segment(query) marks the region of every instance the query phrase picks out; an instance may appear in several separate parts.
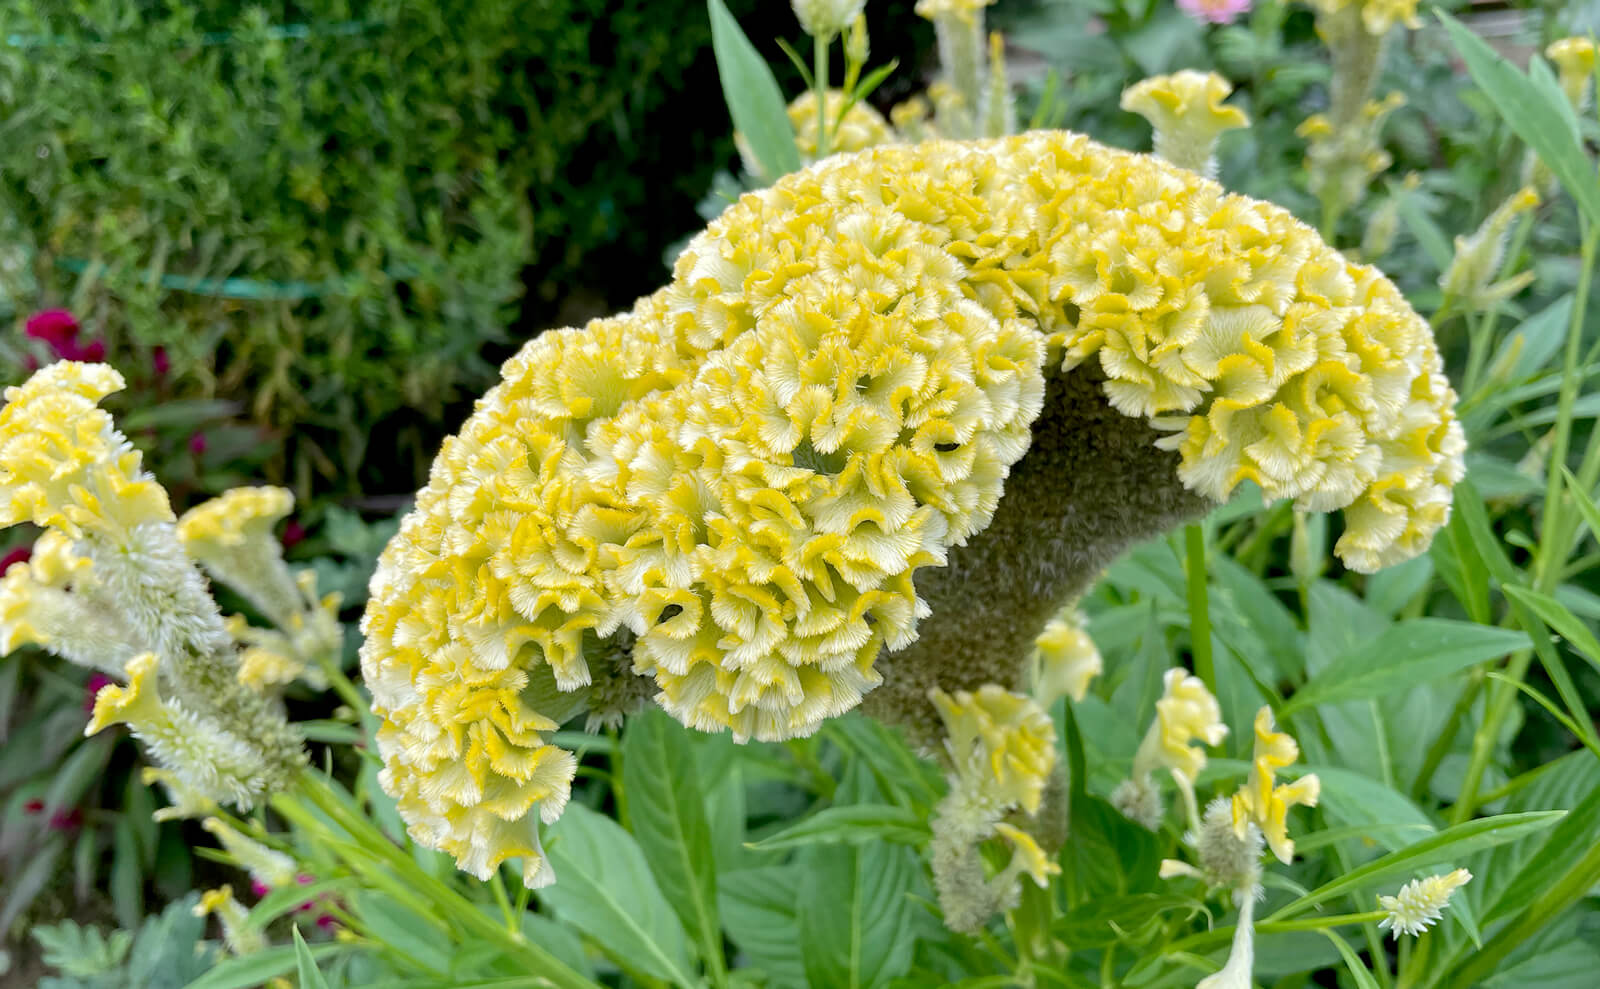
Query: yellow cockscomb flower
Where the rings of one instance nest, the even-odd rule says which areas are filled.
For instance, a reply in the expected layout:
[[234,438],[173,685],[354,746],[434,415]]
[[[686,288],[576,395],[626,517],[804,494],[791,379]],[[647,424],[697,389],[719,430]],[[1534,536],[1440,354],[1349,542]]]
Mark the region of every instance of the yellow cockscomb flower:
[[1597,51],[1595,39],[1587,37],[1567,37],[1551,43],[1545,50],[1545,55],[1556,63],[1560,85],[1575,112],[1581,112],[1584,104],[1586,87],[1595,70]]
[[253,880],[270,889],[289,887],[297,884],[297,870],[294,860],[289,856],[265,845],[216,817],[207,817],[202,822],[202,827],[214,836],[238,866],[248,872]]
[[46,530],[35,543],[30,559],[12,564],[0,580],[0,654],[8,654],[24,645],[37,645],[77,664],[120,676],[125,663],[144,648],[113,615],[96,606],[91,596],[81,592],[94,583],[91,561],[73,551],[72,541],[57,530]]
[[164,490],[142,471],[141,456],[114,427],[111,416],[97,406],[99,400],[125,386],[122,376],[106,365],[62,361],[42,369],[21,385],[6,388],[0,415],[0,527],[25,522],[56,529],[77,540],[84,530],[127,530],[147,521],[171,521],[172,513]]
[[1226,131],[1249,126],[1249,117],[1237,107],[1222,105],[1233,87],[1218,73],[1183,70],[1173,74],[1147,78],[1125,89],[1121,97],[1121,108],[1144,117],[1153,127],[1155,153],[1173,164],[1213,177],[1216,169],[1213,153],[1217,139]]
[[1170,669],[1164,676],[1165,689],[1162,698],[1156,702],[1157,714],[1134,759],[1134,776],[1147,775],[1161,767],[1184,778],[1192,787],[1207,762],[1204,746],[1217,746],[1228,736],[1228,728],[1222,721],[1220,705],[1201,680],[1181,669]]
[[1083,700],[1094,677],[1103,671],[1103,660],[1096,646],[1085,630],[1083,617],[1070,608],[1064,610],[1049,621],[1036,640],[1037,664],[1034,681],[1034,692],[1039,703],[1047,708],[1062,696],[1069,696],[1074,702]]
[[1364,27],[1372,35],[1384,35],[1398,23],[1412,29],[1419,28],[1421,23],[1417,15],[1418,0],[1310,0],[1311,5],[1321,13],[1332,15],[1345,11],[1357,12]]
[[272,621],[281,626],[300,610],[302,603],[294,579],[283,560],[280,543],[272,528],[292,511],[294,502],[292,492],[278,487],[238,487],[194,507],[179,519],[177,532],[186,553],[214,577],[240,593]]
[[1232,806],[1234,830],[1241,839],[1252,824],[1259,828],[1273,854],[1286,865],[1293,859],[1294,842],[1288,837],[1286,818],[1288,809],[1295,805],[1315,807],[1320,794],[1320,782],[1316,774],[1308,774],[1289,784],[1275,785],[1275,772],[1292,764],[1299,758],[1298,744],[1287,733],[1276,732],[1270,708],[1262,707],[1255,718],[1255,742],[1252,766],[1247,781],[1233,797]]
[[1037,811],[1056,759],[1054,726],[1044,712],[1033,700],[995,685],[986,685],[975,692],[959,691],[952,695],[936,690],[932,699],[944,719],[948,736],[947,751],[957,776],[972,782],[974,791],[982,793],[1001,806],[1018,806],[1031,815]]
[[1061,873],[1060,864],[1046,854],[1033,836],[1012,825],[1003,822],[995,825],[995,833],[1013,847],[1013,860],[1007,871],[1026,874],[1041,888],[1047,887],[1050,877]]
[[264,950],[267,946],[265,935],[250,924],[247,911],[235,898],[230,884],[203,893],[192,914],[197,917],[216,916],[222,929],[225,944],[229,952],[235,956],[245,956]]
[[[658,703],[688,726],[769,740],[805,735],[864,700],[931,750],[944,735],[928,690],[1024,689],[1025,664],[1039,631],[1126,546],[1200,514],[1246,479],[1308,511],[1350,507],[1339,553],[1365,571],[1419,553],[1448,515],[1449,487],[1461,474],[1462,435],[1429,329],[1378,271],[1349,261],[1288,214],[1153,158],[1111,150],[1074,134],[1038,132],[1001,140],[886,146],[834,157],[741,198],[681,253],[671,283],[621,315],[542,335],[511,359],[458,435],[446,441],[418,501],[379,561],[364,622],[363,672],[374,696],[388,785],[418,839],[487,868],[533,846],[532,807],[553,816],[566,796],[574,761],[544,740],[553,723],[522,700],[530,669],[547,669],[560,689],[574,692],[613,672],[652,678]],[[598,674],[587,657],[625,631],[631,660]]]

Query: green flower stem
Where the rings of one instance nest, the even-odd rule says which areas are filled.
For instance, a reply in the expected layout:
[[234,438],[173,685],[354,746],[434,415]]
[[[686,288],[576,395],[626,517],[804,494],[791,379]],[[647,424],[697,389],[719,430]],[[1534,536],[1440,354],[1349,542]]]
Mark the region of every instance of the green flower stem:
[[[1600,229],[1585,224],[1581,250],[1581,267],[1565,349],[1562,379],[1558,399],[1558,413],[1549,463],[1540,539],[1541,552],[1534,565],[1534,588],[1545,594],[1552,593],[1570,553],[1566,514],[1561,497],[1562,472],[1569,450],[1576,398],[1579,388],[1579,353],[1596,254],[1600,244]],[[1461,794],[1451,813],[1453,825],[1469,820],[1479,805],[1478,794],[1503,722],[1517,696],[1516,684],[1522,683],[1531,664],[1532,652],[1521,651],[1511,657],[1506,670],[1507,683],[1497,683],[1489,688],[1488,710],[1474,737],[1472,752]],[[1582,468],[1600,469],[1600,456],[1596,456],[1598,431],[1592,437]]]
[[455,888],[426,872],[404,849],[395,844],[316,771],[307,769],[301,772],[294,790],[273,799],[274,808],[290,821],[313,830],[326,830],[313,808],[346,833],[348,841],[334,836],[320,844],[342,858],[357,876],[368,882],[383,877],[385,890],[414,894],[423,904],[423,917],[441,917],[469,936],[490,942],[559,989],[599,989],[599,985],[573,970],[541,946],[527,941],[519,931],[508,931]]
[[829,77],[829,54],[830,40],[817,36],[814,40],[814,60],[813,83],[818,121],[816,159],[821,160],[829,155],[831,147],[826,101]]
[[1205,531],[1198,522],[1185,526],[1187,595],[1190,624],[1191,647],[1196,675],[1205,683],[1207,689],[1215,694],[1217,689],[1209,614],[1206,562]]

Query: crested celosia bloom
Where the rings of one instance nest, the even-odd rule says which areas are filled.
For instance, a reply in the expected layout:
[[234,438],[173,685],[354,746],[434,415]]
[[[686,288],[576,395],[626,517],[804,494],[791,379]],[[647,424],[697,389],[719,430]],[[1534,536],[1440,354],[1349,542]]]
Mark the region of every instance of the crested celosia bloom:
[[32,641],[70,660],[131,678],[130,686],[101,689],[89,731],[124,721],[146,742],[157,762],[174,772],[190,791],[245,806],[285,784],[304,759],[299,738],[277,706],[236,682],[237,660],[220,615],[198,571],[184,554],[166,493],[142,468],[141,458],[97,401],[123,386],[122,377],[109,367],[60,361],[34,374],[25,384],[6,389],[0,416],[0,526],[26,521],[47,529],[28,564],[12,565],[0,587],[0,627],[8,647]]
[[1545,55],[1556,63],[1560,85],[1574,111],[1581,112],[1585,103],[1586,89],[1595,69],[1597,50],[1595,39],[1587,37],[1567,37],[1551,43],[1545,50]]
[[1076,702],[1082,700],[1087,694],[1090,682],[1103,671],[1103,660],[1096,646],[1085,630],[1083,617],[1071,608],[1067,608],[1050,620],[1035,641],[1037,664],[1034,676],[1034,694],[1040,705],[1048,707],[1061,696],[1067,696]]
[[1250,120],[1241,109],[1221,103],[1233,91],[1228,81],[1216,73],[1184,70],[1174,73],[1145,79],[1123,90],[1120,104],[1123,110],[1139,114],[1153,127],[1155,153],[1173,164],[1213,177],[1216,171],[1214,150],[1217,139],[1227,130],[1246,127]]
[[1414,29],[1421,25],[1417,15],[1418,0],[1308,0],[1319,13],[1332,16],[1347,13],[1358,16],[1366,31],[1373,35],[1384,35],[1398,23]]
[[1194,19],[1213,24],[1229,24],[1252,8],[1252,0],[1177,0],[1177,8]]
[[[575,761],[546,740],[555,723],[524,698],[534,670],[565,691],[597,690],[596,678],[647,677],[657,703],[689,726],[767,740],[800,736],[863,702],[932,751],[946,735],[928,690],[1026,689],[1028,657],[1048,620],[1080,595],[1125,546],[1203,513],[1246,479],[1308,511],[1346,510],[1338,554],[1364,572],[1420,553],[1449,514],[1449,488],[1461,474],[1462,435],[1429,329],[1380,273],[1348,260],[1288,214],[1153,158],[1114,151],[1072,134],[1040,132],[1002,140],[888,146],[831,158],[740,199],[681,253],[672,282],[622,315],[539,336],[513,358],[457,436],[446,441],[416,504],[379,561],[364,622],[363,670],[382,723],[383,780],[418,839],[481,874],[520,854],[526,879],[542,878],[532,811],[551,819],[567,797]],[[622,643],[630,662],[590,663],[603,642]]]
[[1036,813],[1056,759],[1054,726],[1040,707],[1030,699],[994,685],[986,685],[976,692],[958,691],[954,696],[935,690],[933,700],[945,722],[947,734],[946,751],[956,776],[1000,806],[1018,806],[1030,814]]
[[1419,936],[1440,919],[1454,892],[1473,878],[1467,869],[1457,869],[1449,873],[1406,882],[1395,896],[1383,895],[1378,896],[1378,906],[1388,914],[1378,923],[1380,928],[1389,929],[1397,940],[1403,934]]
[[1315,807],[1320,794],[1320,782],[1316,774],[1307,774],[1288,784],[1275,785],[1275,772],[1296,762],[1299,755],[1298,744],[1288,734],[1275,731],[1272,714],[1268,707],[1261,707],[1255,719],[1255,739],[1252,765],[1246,783],[1234,794],[1232,802],[1233,824],[1236,835],[1243,838],[1251,825],[1259,828],[1272,852],[1283,863],[1288,864],[1293,857],[1294,843],[1287,835],[1287,810],[1295,805]]
[[1194,784],[1207,761],[1204,746],[1217,746],[1227,737],[1228,727],[1222,722],[1220,705],[1201,680],[1181,669],[1170,669],[1164,676],[1164,696],[1156,702],[1157,716],[1147,733],[1134,760],[1134,775],[1148,775],[1159,768],[1164,768]]

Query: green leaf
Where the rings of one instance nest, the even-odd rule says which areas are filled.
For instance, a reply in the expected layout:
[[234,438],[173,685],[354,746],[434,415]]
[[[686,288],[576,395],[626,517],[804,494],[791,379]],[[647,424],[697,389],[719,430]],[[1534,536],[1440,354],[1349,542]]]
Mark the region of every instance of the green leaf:
[[1591,534],[1600,542],[1600,508],[1595,503],[1589,493],[1585,491],[1567,467],[1563,464],[1561,468],[1563,475],[1565,491],[1570,494]]
[[689,740],[688,730],[656,710],[630,720],[622,744],[622,773],[631,830],[668,902],[675,908],[682,923],[698,942],[707,965],[719,968],[723,965],[721,927],[717,911],[715,861],[694,749]]
[[789,864],[734,871],[719,877],[721,912],[730,937],[753,967],[769,973],[777,985],[801,987],[807,984],[799,930],[798,911],[803,874],[799,864]]
[[1550,71],[1537,60],[1531,76],[1522,74],[1480,38],[1443,11],[1439,15],[1480,90],[1514,132],[1531,148],[1572,195],[1591,225],[1600,222],[1600,187],[1593,164],[1580,143],[1571,110],[1559,89],[1546,81]]
[[1564,605],[1554,598],[1522,586],[1506,585],[1503,589],[1506,594],[1527,607],[1552,630],[1566,640],[1570,645],[1600,671],[1600,643],[1583,622]]
[[576,802],[567,807],[559,823],[550,832],[548,852],[558,882],[538,892],[541,899],[567,924],[586,933],[615,961],[631,969],[684,986],[695,985],[683,930],[657,884],[638,842],[615,821]]
[[713,39],[713,48],[724,95],[735,127],[748,143],[760,166],[764,178],[770,182],[801,167],[800,157],[782,93],[769,68],[721,0],[708,0]]
[[1345,939],[1331,930],[1325,928],[1322,932],[1331,940],[1339,952],[1358,989],[1378,989],[1378,984],[1369,970]]
[[296,925],[292,928],[292,932],[297,964],[297,971],[300,989],[329,989],[328,983],[322,975],[315,959]]
[[907,896],[915,877],[916,857],[909,849],[884,843],[812,850],[804,859],[804,878],[801,883],[799,902],[808,905],[799,915],[799,932],[806,975],[811,985],[858,989],[880,986],[908,972],[912,960],[911,903]]
[[1326,766],[1307,766],[1300,775],[1315,771],[1321,783],[1322,804],[1329,820],[1358,829],[1364,826],[1374,828],[1369,839],[1390,851],[1402,850],[1423,835],[1437,830],[1430,818],[1410,800],[1378,780],[1352,770]]
[[857,804],[828,808],[761,840],[746,845],[753,850],[770,851],[816,844],[859,843],[878,840],[903,844],[918,845],[928,840],[930,833],[926,820],[915,812],[898,806],[879,804]]
[[1163,924],[1163,914],[1180,910],[1195,912],[1203,906],[1191,898],[1167,894],[1138,893],[1095,899],[1071,909],[1055,922],[1051,931],[1061,943],[1075,950],[1102,947],[1114,944],[1123,944],[1136,947],[1147,943]]
[[[1485,925],[1512,917],[1557,883],[1571,866],[1576,850],[1593,847],[1600,838],[1600,788],[1590,791],[1578,805],[1572,808],[1549,834],[1538,854],[1530,855],[1518,872],[1507,881],[1482,918]],[[1495,876],[1492,881],[1500,881],[1503,877]]]
[[1452,620],[1424,618],[1396,624],[1371,640],[1341,654],[1293,695],[1280,713],[1285,716],[1298,709],[1337,701],[1381,696],[1438,679],[1531,644],[1523,633]]
[[1460,859],[1478,850],[1513,841],[1533,832],[1552,826],[1565,815],[1565,810],[1502,815],[1474,820],[1449,828],[1399,851],[1391,853],[1355,869],[1292,902],[1267,919],[1274,921],[1285,919],[1330,899],[1427,866]]
[[[298,968],[300,961],[300,945],[285,945],[271,948],[247,956],[228,959],[220,963],[204,975],[187,984],[184,989],[250,989]],[[339,944],[320,944],[306,949],[312,960],[321,960],[348,948]]]

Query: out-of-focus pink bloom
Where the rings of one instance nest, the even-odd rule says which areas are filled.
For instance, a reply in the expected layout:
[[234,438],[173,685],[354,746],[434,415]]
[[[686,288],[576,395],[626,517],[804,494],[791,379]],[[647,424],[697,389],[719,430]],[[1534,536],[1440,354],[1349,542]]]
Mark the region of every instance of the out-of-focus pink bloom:
[[194,455],[198,456],[203,455],[206,451],[208,444],[205,434],[202,432],[197,432],[191,435],[188,444],[189,449]]
[[321,914],[315,921],[317,927],[325,932],[332,932],[336,925],[336,922],[333,917],[327,914]]
[[1237,18],[1251,9],[1251,0],[1177,0],[1177,5],[1180,10],[1194,19],[1214,24],[1230,24]]
[[292,519],[286,523],[281,539],[282,545],[286,551],[305,539],[307,533],[304,527],[296,521]]
[[164,377],[169,373],[171,365],[167,352],[163,346],[156,346],[152,353],[152,363],[155,374],[159,377]]
[[90,676],[86,684],[86,694],[84,702],[84,710],[88,713],[92,713],[95,705],[96,697],[102,688],[114,684],[114,680],[104,674],[96,672]]
[[259,899],[267,895],[272,889],[270,886],[258,879],[252,879],[251,884],[251,888],[253,896]]
[[106,350],[104,342],[100,340],[93,340],[79,350],[73,359],[94,363],[103,362]]
[[41,365],[37,357],[31,354],[25,354],[22,362],[24,367],[30,374],[39,369]]
[[44,341],[60,355],[63,348],[74,340],[80,328],[78,321],[70,312],[62,309],[52,309],[39,312],[27,320],[24,331],[28,337]]
[[80,809],[74,808],[57,810],[51,817],[47,825],[48,829],[54,831],[74,831],[80,828],[82,824],[82,815]]
[[0,575],[4,574],[13,564],[30,560],[32,551],[30,546],[21,546],[10,551],[0,558]]
[[43,799],[34,798],[25,802],[23,806],[23,810],[26,814],[33,815],[39,814],[43,810],[45,805]]

